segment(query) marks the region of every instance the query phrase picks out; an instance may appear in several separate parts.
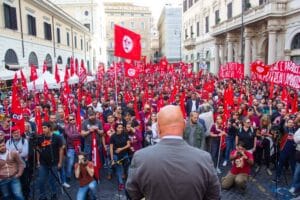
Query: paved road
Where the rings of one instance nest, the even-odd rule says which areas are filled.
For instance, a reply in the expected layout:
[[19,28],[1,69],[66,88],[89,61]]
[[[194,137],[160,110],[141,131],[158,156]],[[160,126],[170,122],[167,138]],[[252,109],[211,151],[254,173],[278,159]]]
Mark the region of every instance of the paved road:
[[[274,176],[268,176],[265,169],[263,168],[256,174],[252,174],[245,193],[242,193],[236,189],[232,188],[233,189],[227,191],[223,189],[221,194],[222,200],[271,200],[276,199],[281,200],[300,199],[300,197],[296,198],[289,193],[288,189],[291,183],[291,175],[289,171],[286,172],[286,182],[284,178],[278,185],[276,194],[276,185],[271,181]],[[98,196],[100,200],[125,200],[126,198],[124,192],[119,192],[117,186],[117,182],[115,176],[110,182],[104,178],[103,177],[98,186]],[[78,184],[76,180],[71,181],[71,188],[67,190],[73,200],[77,199],[76,198],[76,194],[78,189]],[[220,179],[228,173],[229,167],[223,168],[221,167],[222,174],[219,175]],[[61,200],[69,200],[65,194],[61,194],[58,199]],[[102,172],[104,177],[106,168]]]

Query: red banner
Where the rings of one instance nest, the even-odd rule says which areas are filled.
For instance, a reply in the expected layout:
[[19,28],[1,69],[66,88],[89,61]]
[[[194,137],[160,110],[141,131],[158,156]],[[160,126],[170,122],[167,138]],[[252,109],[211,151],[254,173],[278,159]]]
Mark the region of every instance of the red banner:
[[275,63],[269,66],[265,66],[261,61],[256,61],[251,64],[251,76],[252,80],[257,80],[261,81],[268,82],[285,86],[288,86],[296,89],[300,89],[300,66],[298,66],[294,63],[291,61],[278,61]]
[[223,65],[221,65],[219,72],[219,77],[220,79],[227,78],[243,79],[244,77],[244,64],[239,63],[235,62],[230,62]]

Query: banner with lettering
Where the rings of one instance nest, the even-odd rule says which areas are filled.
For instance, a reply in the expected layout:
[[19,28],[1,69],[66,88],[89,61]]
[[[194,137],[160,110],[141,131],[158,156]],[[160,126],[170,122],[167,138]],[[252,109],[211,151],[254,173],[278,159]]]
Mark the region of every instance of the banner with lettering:
[[219,78],[221,79],[228,78],[243,79],[244,77],[244,64],[239,63],[235,62],[229,62],[224,65],[221,65],[219,72]]
[[251,64],[251,76],[252,80],[257,80],[261,81],[268,82],[285,86],[288,86],[296,89],[300,89],[300,66],[296,65],[294,62],[290,61],[278,61],[269,66],[265,65],[262,61],[256,61]]

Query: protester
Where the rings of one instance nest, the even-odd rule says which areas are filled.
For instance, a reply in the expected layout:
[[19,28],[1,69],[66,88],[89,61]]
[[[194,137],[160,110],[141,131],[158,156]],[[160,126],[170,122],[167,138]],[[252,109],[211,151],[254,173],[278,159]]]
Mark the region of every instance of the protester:
[[11,151],[6,148],[5,141],[1,139],[0,144],[0,188],[2,195],[2,199],[5,200],[15,199],[18,200],[23,200],[24,198],[22,192],[22,190],[19,178],[20,178],[23,172],[25,166],[23,161],[21,159],[18,152],[14,151]]
[[213,163],[209,154],[196,148],[189,146],[182,138],[185,125],[184,119],[179,106],[168,105],[160,109],[158,116],[158,129],[161,137],[161,141],[155,145],[141,150],[135,153],[129,169],[129,174],[126,185],[126,188],[132,200],[145,198],[147,199],[164,200],[173,199],[171,200],[182,199],[210,199],[212,200],[220,198],[220,185],[217,176],[213,169]]
[[254,162],[252,153],[246,150],[246,144],[241,141],[237,144],[237,148],[231,152],[230,159],[233,163],[231,170],[230,170],[226,176],[222,178],[222,182],[221,184],[223,189],[229,189],[234,185],[240,189],[242,190],[246,190],[247,185],[247,181],[248,181],[251,169],[251,165],[252,166]]
[[75,165],[75,177],[78,179],[80,187],[77,193],[77,200],[85,200],[87,195],[88,191],[91,191],[91,194],[90,199],[92,200],[96,200],[97,198],[97,187],[96,189],[97,183],[94,178],[94,170],[93,163],[87,160],[87,159],[84,153],[79,153],[78,156],[78,161]]
[[241,141],[245,144],[245,146],[246,150],[251,152],[252,153],[256,150],[257,138],[254,130],[251,124],[251,122],[249,118],[245,117],[243,120],[243,125],[241,128],[240,127],[236,136],[235,143],[238,144],[240,140]]
[[43,136],[38,138],[38,147],[39,149],[37,153],[37,161],[39,177],[39,187],[40,195],[39,200],[46,200],[48,195],[45,187],[47,182],[51,190],[50,198],[53,200],[57,199],[58,186],[59,182],[58,169],[62,169],[63,155],[64,157],[63,146],[63,142],[61,137],[53,133],[53,127],[54,125],[49,122],[43,122],[42,126],[43,132]]
[[294,174],[293,179],[292,186],[289,190],[292,194],[296,194],[294,193],[300,190],[300,128],[298,128],[298,129],[294,135],[294,142],[297,144],[296,149],[295,157],[296,161],[296,165]]

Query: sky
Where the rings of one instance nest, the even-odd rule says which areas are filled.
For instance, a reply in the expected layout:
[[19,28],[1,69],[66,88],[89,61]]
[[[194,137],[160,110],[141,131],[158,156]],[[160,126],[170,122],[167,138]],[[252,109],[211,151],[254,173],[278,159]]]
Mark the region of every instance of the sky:
[[137,5],[148,6],[150,9],[154,18],[155,22],[157,22],[161,13],[162,9],[163,9],[164,5],[170,3],[174,5],[178,5],[178,4],[182,3],[182,0],[103,0],[106,2],[128,2],[133,3]]

